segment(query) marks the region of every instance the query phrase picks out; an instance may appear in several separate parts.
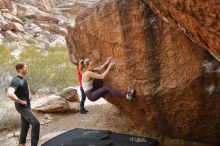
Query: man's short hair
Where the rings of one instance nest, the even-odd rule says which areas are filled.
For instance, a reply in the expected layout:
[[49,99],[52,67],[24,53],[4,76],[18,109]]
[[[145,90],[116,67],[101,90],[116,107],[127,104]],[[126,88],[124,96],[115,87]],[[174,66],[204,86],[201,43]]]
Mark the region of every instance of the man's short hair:
[[19,69],[23,69],[25,65],[24,63],[17,63],[15,67],[17,71],[18,73],[19,71]]

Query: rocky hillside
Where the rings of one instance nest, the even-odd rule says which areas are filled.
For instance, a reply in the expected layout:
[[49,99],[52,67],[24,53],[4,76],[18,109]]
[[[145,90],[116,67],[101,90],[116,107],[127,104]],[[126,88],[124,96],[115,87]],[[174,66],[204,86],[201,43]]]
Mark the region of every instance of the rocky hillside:
[[[87,8],[92,6],[95,3],[99,1],[100,0],[24,0],[23,2],[27,3],[28,4],[36,7],[45,12],[51,13],[54,14],[60,14],[69,17],[74,17],[78,15],[80,13]],[[19,0],[13,0],[19,3],[21,1]]]
[[86,8],[90,6],[97,1],[91,0],[63,0],[65,1],[57,0],[41,0],[37,1],[33,0],[22,0],[24,1],[16,0],[12,1],[8,0],[0,0],[0,43],[5,45],[9,48],[16,49],[21,49],[25,46],[32,45],[42,49],[47,49],[56,45],[66,45],[65,38],[67,34],[66,26],[73,26],[75,21],[75,16]]
[[92,8],[88,9],[82,14],[76,18],[76,22],[75,27],[69,27],[68,32],[67,41],[72,62],[77,64],[77,60],[88,57],[92,58],[97,64],[101,64],[108,56],[112,56],[117,63],[116,68],[112,70],[106,81],[119,89],[126,91],[134,87],[137,89],[137,98],[130,102],[124,99],[116,97],[109,97],[108,100],[119,108],[136,127],[149,132],[173,137],[219,145],[220,143],[220,100],[219,96],[220,90],[220,78],[219,74],[220,64],[214,57],[218,59],[219,53],[219,17],[220,5],[217,0],[212,1],[200,2],[176,0],[175,2],[147,0],[109,0],[102,1]]

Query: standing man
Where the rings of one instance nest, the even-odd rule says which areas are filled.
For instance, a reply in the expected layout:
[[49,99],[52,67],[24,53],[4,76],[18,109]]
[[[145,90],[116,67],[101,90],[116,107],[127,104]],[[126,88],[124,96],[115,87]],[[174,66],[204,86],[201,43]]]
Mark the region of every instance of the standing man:
[[30,124],[32,126],[31,135],[31,146],[37,146],[39,139],[40,126],[39,122],[33,114],[31,110],[30,101],[32,98],[30,95],[30,89],[26,80],[24,77],[28,72],[27,66],[26,65],[22,63],[18,63],[15,67],[18,73],[18,75],[14,77],[11,83],[9,89],[8,87],[7,95],[11,100],[15,101],[15,106],[16,110],[20,113],[21,117],[21,129],[20,133],[19,146],[25,146],[26,140],[27,135]]

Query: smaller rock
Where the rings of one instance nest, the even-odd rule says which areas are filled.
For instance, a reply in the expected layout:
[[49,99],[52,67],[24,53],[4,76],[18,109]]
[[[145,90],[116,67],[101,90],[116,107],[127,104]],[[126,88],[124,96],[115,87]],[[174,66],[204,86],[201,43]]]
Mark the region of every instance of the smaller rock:
[[20,19],[13,15],[9,13],[2,13],[2,14],[4,17],[5,18],[12,21],[13,22],[21,23],[22,25],[22,21]]
[[67,87],[69,88],[66,88],[62,91],[58,93],[57,94],[57,95],[62,97],[67,100],[73,102],[79,102],[79,100],[80,102],[79,97],[77,93],[77,89],[76,89],[72,87]]
[[49,114],[45,114],[43,118],[49,120],[53,120],[53,117]]
[[40,121],[41,126],[42,125],[45,125],[52,122],[50,121],[52,120],[46,120],[44,119]]
[[10,133],[6,135],[6,138],[9,139],[15,136],[14,135],[13,133]]
[[69,112],[71,112],[75,113],[79,111],[79,103],[75,102],[71,102],[67,101],[67,105],[68,105]]
[[42,120],[41,122],[40,120],[40,125],[46,125],[46,122]]
[[14,30],[17,32],[25,32],[25,31],[22,25],[19,23],[14,22],[13,24],[14,26]]
[[17,8],[16,4],[14,3],[12,3],[11,6],[12,7],[11,12],[12,15],[17,16],[18,11]]
[[8,30],[5,32],[5,36],[9,39],[11,39],[8,41],[13,41],[11,40],[15,41],[13,40],[19,40],[20,39],[19,36],[10,30]]
[[15,138],[16,137],[19,137],[20,136],[20,132],[18,131],[14,133]]
[[10,13],[10,10],[6,9],[1,9],[1,13]]

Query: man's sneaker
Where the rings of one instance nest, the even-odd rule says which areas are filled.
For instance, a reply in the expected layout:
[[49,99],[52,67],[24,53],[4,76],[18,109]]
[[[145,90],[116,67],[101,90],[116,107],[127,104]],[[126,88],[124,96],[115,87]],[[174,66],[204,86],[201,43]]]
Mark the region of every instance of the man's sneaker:
[[137,90],[133,89],[126,95],[126,100],[127,98],[130,102],[135,96],[136,98],[136,91]]

